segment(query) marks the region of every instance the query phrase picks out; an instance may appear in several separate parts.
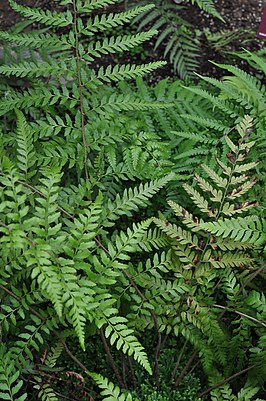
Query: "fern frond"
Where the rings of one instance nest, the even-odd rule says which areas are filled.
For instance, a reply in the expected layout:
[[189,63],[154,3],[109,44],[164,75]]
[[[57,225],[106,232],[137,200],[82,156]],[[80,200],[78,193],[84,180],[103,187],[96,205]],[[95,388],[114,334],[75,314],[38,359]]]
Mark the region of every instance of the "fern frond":
[[125,189],[122,198],[118,193],[114,202],[109,201],[107,204],[107,214],[106,218],[111,221],[115,220],[120,217],[118,216],[125,215],[131,216],[133,210],[135,211],[142,207],[146,206],[149,198],[150,198],[162,188],[170,181],[174,178],[174,174],[169,174],[169,175],[158,180],[153,181],[149,183],[139,185],[139,188],[129,189],[130,190]]
[[79,3],[77,9],[78,12],[80,13],[87,12],[89,13],[96,9],[105,7],[116,3],[120,1],[118,0],[90,0],[90,2],[86,4]]
[[216,190],[213,186],[209,184],[210,183],[195,173],[194,176],[198,184],[204,192],[208,192],[212,195],[210,198],[211,201],[219,203],[222,201],[223,196],[223,192],[220,190]]
[[180,116],[185,119],[193,121],[204,127],[214,128],[219,131],[224,132],[228,130],[228,126],[224,125],[222,121],[220,120],[215,120],[213,119],[200,117],[196,115],[182,114]]
[[157,30],[148,30],[150,31],[138,33],[134,35],[127,35],[108,38],[104,39],[102,42],[98,41],[95,43],[91,43],[88,47],[86,51],[86,55],[83,57],[88,61],[93,61],[95,57],[102,57],[103,54],[116,53],[129,50],[134,47],[137,46],[150,39],[157,34]]
[[183,230],[179,227],[166,221],[161,220],[157,218],[152,219],[156,225],[171,238],[173,238],[177,240],[180,244],[185,245],[190,245],[188,246],[197,248],[198,246],[198,239],[196,235],[191,235],[191,233],[185,230]]
[[18,165],[19,169],[23,172],[25,179],[26,180],[31,177],[35,174],[36,170],[30,170],[34,165],[36,161],[35,151],[33,145],[33,133],[28,125],[24,116],[22,112],[16,109],[17,121],[17,153]]
[[70,11],[62,12],[52,12],[48,10],[46,11],[37,8],[33,8],[20,5],[13,0],[9,0],[10,5],[14,11],[19,13],[26,18],[32,21],[48,25],[48,26],[63,27],[70,26],[73,22],[73,17]]
[[216,9],[214,4],[212,0],[186,0],[189,1],[193,4],[197,4],[199,8],[206,12],[210,14],[224,22],[224,20],[223,18]]
[[[146,64],[136,65],[128,64],[111,66],[111,65],[106,68],[102,67],[93,75],[87,85],[90,86],[91,82],[96,83],[100,83],[118,82],[122,80],[129,79],[133,79],[144,76],[145,74],[150,73],[156,69],[161,67],[167,63],[163,61],[157,61],[159,62],[154,62]],[[1,68],[0,71],[1,74]]]
[[67,65],[63,62],[45,62],[43,61],[37,62],[23,61],[25,62],[7,65],[0,66],[0,74],[7,76],[26,77],[26,76],[31,77],[37,77],[44,76],[42,77],[52,76],[56,76],[69,78],[72,74]]
[[118,386],[116,386],[106,378],[105,378],[99,374],[88,372],[87,372],[89,376],[93,378],[93,379],[97,384],[103,391],[101,391],[101,395],[104,396],[104,400],[109,401],[132,401],[132,397],[130,393],[126,394],[122,392]]
[[27,397],[27,392],[19,396],[23,387],[23,381],[19,380],[20,372],[15,366],[13,361],[10,357],[10,355],[3,345],[1,345],[0,352],[0,396],[3,400],[18,401],[24,401]]
[[82,33],[89,35],[96,33],[94,32],[99,32],[104,31],[108,28],[114,28],[129,22],[138,15],[144,12],[146,12],[154,8],[154,4],[146,4],[148,5],[139,6],[135,7],[124,12],[118,13],[112,13],[100,15],[100,16],[96,15],[93,19],[89,18],[86,24],[86,29],[83,30]]
[[127,323],[127,319],[120,317],[112,317],[107,320],[107,325],[105,329],[105,334],[106,338],[110,338],[110,343],[112,346],[115,342],[117,350],[122,349],[123,353],[128,353],[129,356],[133,355],[134,359],[139,363],[146,369],[149,374],[153,373],[152,372],[148,359],[143,347],[136,338],[133,334],[133,330],[128,328],[126,324]]
[[54,50],[66,50],[72,47],[68,42],[66,36],[61,36],[60,38],[56,35],[49,33],[50,34],[40,33],[36,34],[33,30],[29,33],[22,33],[16,34],[4,31],[0,31],[0,39],[13,43],[19,46],[24,46],[28,48],[38,49],[43,47],[44,48],[52,48],[54,52]]
[[38,391],[38,398],[45,401],[58,401],[58,398],[54,391],[51,387],[50,384],[45,384],[41,383],[43,384],[36,384],[32,387]]
[[188,184],[184,184],[184,186],[183,186],[186,191],[192,198],[194,202],[202,212],[206,213],[209,217],[211,217],[215,216],[215,213],[211,210],[207,201],[199,192],[189,185]]

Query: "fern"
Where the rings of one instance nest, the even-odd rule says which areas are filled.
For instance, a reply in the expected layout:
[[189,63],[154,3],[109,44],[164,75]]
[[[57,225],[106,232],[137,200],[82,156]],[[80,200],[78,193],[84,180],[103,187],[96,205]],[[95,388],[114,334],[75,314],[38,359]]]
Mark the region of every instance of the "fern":
[[104,395],[104,400],[117,401],[131,401],[133,397],[129,394],[122,393],[120,389],[107,379],[100,375],[99,374],[93,373],[88,372],[89,376],[90,376],[94,379],[98,386],[102,389],[101,394],[103,397]]
[[[199,354],[210,387],[234,373],[235,361],[240,368],[250,367],[249,381],[237,398],[252,397],[260,384],[256,375],[263,377],[265,369],[264,300],[259,287],[262,276],[255,280],[254,274],[261,274],[262,246],[265,240],[263,214],[259,208],[252,214],[249,209],[257,205],[255,180],[251,170],[261,168],[253,154],[257,146],[263,146],[257,133],[263,127],[263,89],[257,81],[234,69],[229,69],[238,79],[220,83],[210,80],[223,99],[215,92],[186,90],[177,82],[169,83],[165,80],[151,87],[140,78],[164,64],[160,61],[141,65],[131,64],[93,67],[103,58],[131,48],[153,38],[157,28],[142,33],[101,37],[104,27],[112,28],[129,22],[143,12],[152,13],[155,7],[143,5],[119,13],[99,12],[100,8],[115,4],[115,0],[80,1],[64,0],[59,3],[68,10],[58,13],[25,7],[11,0],[12,7],[35,24],[44,24],[45,28],[37,31],[0,33],[4,46],[29,47],[28,56],[3,60],[0,71],[6,82],[1,86],[0,185],[0,228],[1,260],[0,264],[1,328],[0,398],[18,401],[31,397],[54,400],[60,397],[45,377],[47,370],[59,380],[62,349],[84,372],[89,372],[87,360],[69,348],[75,335],[82,351],[94,344],[94,334],[104,340],[112,359],[121,354],[130,356],[148,372],[160,376],[149,360],[146,352],[139,340],[151,329],[153,337],[167,335],[184,337]],[[103,398],[130,401],[130,396],[99,375],[91,374],[103,390]],[[165,192],[169,194],[166,214],[151,218],[155,211],[166,207]],[[245,91],[240,95],[237,88],[237,80],[246,80]],[[210,159],[213,146],[216,151],[216,162]],[[197,3],[204,8],[211,7],[211,2]],[[189,34],[184,26],[184,44]],[[155,203],[151,198],[162,190]],[[243,335],[246,343],[238,345]],[[246,118],[246,107],[252,116]],[[202,174],[194,173],[201,166]],[[221,309],[226,317],[220,318]]]
[[[197,69],[199,65],[199,60],[200,53],[197,39],[190,24],[179,15],[178,11],[180,11],[185,7],[181,4],[175,4],[171,1],[161,1],[159,0],[155,2],[155,8],[151,10],[145,10],[133,20],[138,23],[139,30],[141,30],[147,26],[151,26],[160,32],[154,46],[155,50],[160,46],[164,46],[164,57],[168,56],[173,66],[174,70],[182,79],[192,75],[193,71]],[[211,14],[215,17],[222,19],[221,17],[215,8],[212,0],[198,1],[192,0],[191,4],[197,4],[200,9]],[[183,2],[188,4],[188,0]]]
[[[255,304],[260,310],[255,320],[256,330],[260,333],[265,308],[260,309],[263,301],[255,296],[248,299],[241,298],[239,280],[236,270],[244,266],[252,271],[253,257],[240,249],[253,248],[260,245],[265,241],[263,224],[255,214],[243,217],[222,218],[223,215],[233,215],[237,213],[242,213],[257,204],[245,202],[233,206],[238,193],[240,198],[247,190],[241,183],[250,181],[249,176],[242,174],[257,166],[256,163],[244,163],[250,148],[254,145],[254,141],[248,142],[247,133],[252,125],[252,120],[247,116],[235,127],[240,138],[236,144],[226,135],[225,142],[231,153],[227,153],[228,164],[223,163],[217,157],[217,163],[220,168],[220,174],[204,164],[204,169],[214,185],[207,179],[195,174],[195,182],[198,187],[185,184],[184,188],[193,203],[198,209],[198,214],[192,213],[173,201],[168,202],[178,218],[179,224],[174,224],[162,218],[153,218],[154,223],[169,237],[169,244],[172,251],[172,270],[180,277],[179,286],[185,279],[188,286],[186,300],[186,305],[178,303],[179,317],[174,317],[175,311],[168,311],[167,324],[162,313],[162,328],[167,326],[177,334],[181,334],[197,348],[201,350],[203,368],[208,377],[211,384],[215,383],[220,380],[219,371],[226,371],[227,366],[233,366],[228,361],[228,349],[230,341],[213,308],[220,307],[225,310],[237,311],[242,318],[238,323],[245,319],[245,325],[249,325],[253,319]],[[228,307],[211,304],[217,295],[211,289],[214,282],[219,283],[215,285],[216,291],[220,288],[219,281],[222,277],[226,285],[220,290],[226,294]],[[252,304],[253,311],[242,314],[238,311],[239,303],[245,308]],[[254,368],[258,373],[263,365],[262,358],[256,364]],[[228,399],[218,391],[213,390],[213,397],[219,394],[218,399]],[[238,351],[231,348],[230,357],[237,358]],[[240,344],[236,328],[232,340]],[[236,398],[233,394],[229,399],[242,399],[243,389]],[[204,336],[208,336],[208,347],[203,347]],[[256,180],[252,180],[251,185],[247,184],[248,191]],[[169,324],[169,316],[173,314],[172,323]],[[203,297],[208,292],[208,301]],[[254,389],[252,396],[259,391]],[[145,296],[149,299],[148,293],[144,292]],[[177,303],[176,294],[172,293]],[[140,286],[146,286],[139,281]],[[217,371],[217,362],[220,366]],[[252,363],[250,355],[249,363]],[[196,280],[198,285],[193,284]]]

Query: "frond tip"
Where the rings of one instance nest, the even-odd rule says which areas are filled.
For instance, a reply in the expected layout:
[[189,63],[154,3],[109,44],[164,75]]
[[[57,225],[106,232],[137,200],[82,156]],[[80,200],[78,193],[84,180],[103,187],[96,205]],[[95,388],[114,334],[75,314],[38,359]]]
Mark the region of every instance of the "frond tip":
[[87,372],[89,376],[93,379],[102,391],[101,390],[101,395],[104,397],[103,400],[108,401],[132,401],[132,397],[130,393],[125,394],[127,393],[122,392],[120,388],[116,386],[106,378],[105,379],[102,375],[90,372]]

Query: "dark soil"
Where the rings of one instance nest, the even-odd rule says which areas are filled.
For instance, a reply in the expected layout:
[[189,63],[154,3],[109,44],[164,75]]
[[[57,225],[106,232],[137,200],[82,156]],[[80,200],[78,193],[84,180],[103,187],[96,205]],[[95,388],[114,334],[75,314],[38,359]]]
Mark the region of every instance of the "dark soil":
[[[265,43],[262,39],[256,39],[256,33],[258,29],[263,10],[264,0],[214,0],[216,8],[225,20],[225,23],[191,6],[186,10],[186,14],[182,16],[195,27],[202,31],[207,28],[210,32],[229,31],[233,32],[238,31],[237,38],[230,43],[227,48],[214,48],[207,39],[209,36],[204,34],[200,36],[200,45],[202,51],[200,73],[217,76],[218,77],[222,72],[208,61],[213,59],[217,62],[223,62],[228,61],[228,57],[225,53],[226,50],[230,51],[239,50],[244,47],[252,51],[257,50],[263,47]],[[8,4],[8,0],[0,0],[0,30],[6,30],[13,26],[17,22],[21,21],[21,17],[13,11]],[[26,6],[39,7],[46,9],[54,10],[59,8],[58,3],[54,1],[46,0],[17,0],[18,3]],[[152,43],[144,45],[144,54],[150,54],[147,61],[151,61],[154,59],[164,59],[161,51],[154,53]],[[175,75],[170,64],[156,73],[160,77]],[[141,53],[136,53],[133,58],[135,62],[143,62],[141,58]],[[125,55],[126,61],[132,60],[132,54]],[[116,8],[112,5],[112,11]],[[240,60],[236,63],[242,64]],[[243,33],[243,29],[248,30]]]

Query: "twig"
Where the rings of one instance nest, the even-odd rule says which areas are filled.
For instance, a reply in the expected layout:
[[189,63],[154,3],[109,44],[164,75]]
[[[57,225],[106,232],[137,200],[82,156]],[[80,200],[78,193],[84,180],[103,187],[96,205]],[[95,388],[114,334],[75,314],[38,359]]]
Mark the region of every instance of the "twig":
[[133,383],[133,387],[135,388],[137,387],[137,383],[134,371],[134,369],[132,361],[132,357],[130,356],[128,356],[128,361],[130,369],[132,381]]
[[254,365],[252,366],[247,368],[239,372],[238,372],[231,376],[226,379],[223,380],[219,382],[215,385],[206,390],[199,394],[198,395],[197,397],[202,397],[207,394],[211,392],[213,390],[230,381],[243,374],[247,372],[254,367]]
[[259,274],[264,271],[265,265],[263,265],[263,266],[255,270],[247,279],[242,285],[237,294],[238,295],[240,294],[247,285],[248,284]]
[[187,376],[188,374],[188,376],[192,374],[193,372],[201,362],[200,358],[191,369],[188,373]]
[[242,317],[244,317],[261,325],[264,327],[266,327],[266,324],[263,322],[253,317],[239,311],[235,310],[231,310],[230,308],[220,305],[215,304],[211,306],[217,308],[222,309],[229,312],[235,313],[241,316]]
[[188,340],[185,340],[185,343],[184,343],[180,353],[179,354],[178,358],[173,371],[171,377],[173,380],[174,378],[174,377],[179,366],[185,350],[186,346],[188,342]]
[[100,334],[104,348],[108,358],[110,364],[112,369],[114,372],[117,379],[118,383],[121,388],[125,388],[125,384],[124,384],[119,372],[115,364],[114,360],[112,356],[108,345],[104,334],[103,329],[100,329]]
[[123,382],[125,386],[125,389],[128,389],[126,377],[127,376],[126,373],[126,364],[125,355],[126,354],[122,353],[122,372]]
[[183,378],[185,374],[189,368],[193,361],[196,357],[198,355],[198,351],[195,351],[189,359],[188,362],[187,362],[179,376],[173,386],[175,388],[177,387]]
[[157,318],[156,321],[156,328],[157,332],[158,340],[155,352],[154,372],[154,373],[156,384],[157,391],[159,391],[160,387],[160,375],[159,358],[161,346],[161,334],[159,330],[158,325]]
[[85,371],[85,373],[88,373],[89,371],[83,363],[73,354],[72,353],[67,346],[66,342],[63,340],[62,339],[59,334],[55,330],[54,332],[58,338],[59,338],[63,345],[66,352],[73,361]]

